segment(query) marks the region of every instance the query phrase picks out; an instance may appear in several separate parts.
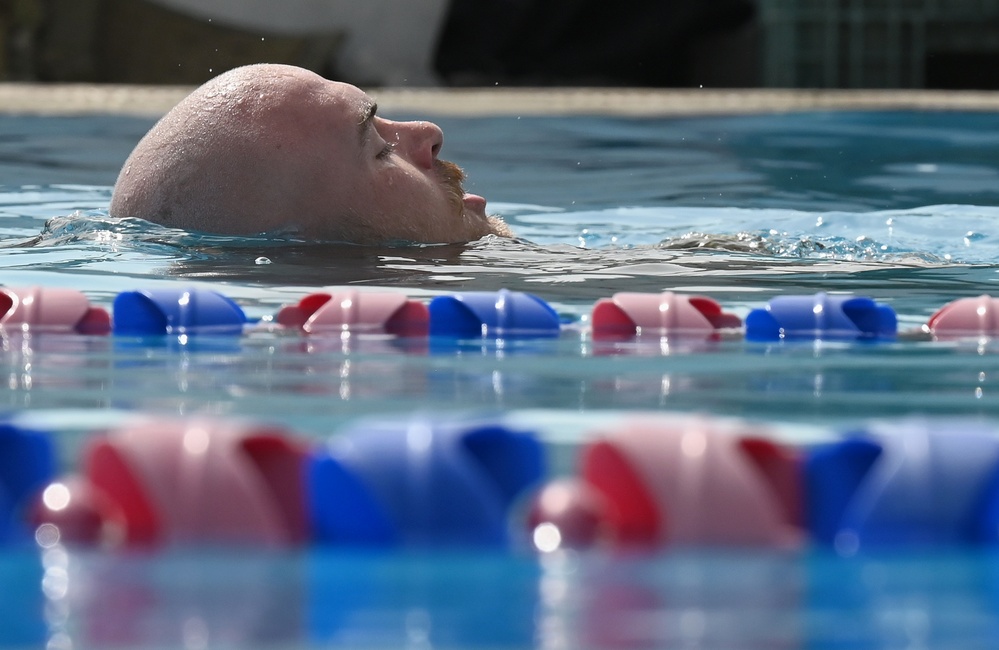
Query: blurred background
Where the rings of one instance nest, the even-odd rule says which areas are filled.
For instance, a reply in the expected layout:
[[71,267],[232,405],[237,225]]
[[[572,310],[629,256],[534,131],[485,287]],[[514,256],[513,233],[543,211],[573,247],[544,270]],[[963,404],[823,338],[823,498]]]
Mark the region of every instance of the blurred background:
[[588,86],[999,89],[999,0],[627,0],[617,3],[589,0],[0,0],[0,79],[22,81],[194,84],[241,64],[266,61],[299,64],[329,77],[365,86]]

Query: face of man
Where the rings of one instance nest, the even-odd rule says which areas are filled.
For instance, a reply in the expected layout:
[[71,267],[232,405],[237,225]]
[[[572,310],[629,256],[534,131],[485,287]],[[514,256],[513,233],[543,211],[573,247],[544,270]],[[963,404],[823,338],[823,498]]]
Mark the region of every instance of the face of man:
[[439,159],[444,137],[438,125],[426,121],[396,122],[377,115],[377,106],[363,91],[351,85],[307,76],[303,97],[279,132],[293,131],[289,161],[299,178],[300,222],[295,225],[306,235],[319,238],[347,239],[361,243],[404,241],[444,243],[472,241],[488,234],[508,234],[504,223],[486,215],[486,199],[462,190],[463,173],[455,164]]
[[112,216],[139,216],[168,226],[228,234],[250,234],[291,228],[311,239],[374,244],[390,242],[451,243],[474,241],[488,234],[510,235],[503,221],[486,215],[484,198],[463,192],[461,169],[439,158],[444,138],[441,129],[428,121],[398,122],[380,117],[372,99],[355,86],[327,80],[304,69],[280,65],[259,65],[233,70],[205,84],[164,117],[136,147],[120,174],[111,201]]

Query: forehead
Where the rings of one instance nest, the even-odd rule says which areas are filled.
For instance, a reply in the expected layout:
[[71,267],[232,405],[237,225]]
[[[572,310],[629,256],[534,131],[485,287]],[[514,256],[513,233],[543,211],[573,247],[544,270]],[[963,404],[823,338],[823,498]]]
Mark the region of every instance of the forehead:
[[229,117],[238,128],[277,128],[283,131],[297,131],[295,124],[304,129],[314,128],[323,124],[328,128],[331,122],[339,122],[346,126],[360,122],[369,111],[374,101],[362,90],[351,84],[329,80],[313,72],[289,66],[263,64],[236,69],[207,83],[174,108],[172,113],[187,117],[214,116]]
[[302,178],[322,178],[324,183],[328,183],[331,174],[345,183],[362,172],[357,159],[366,149],[370,128],[370,120],[365,120],[374,104],[373,99],[360,89],[350,84],[332,81],[316,76],[304,80],[303,84],[292,84],[294,89],[285,96],[269,111],[270,117],[261,138],[275,147],[274,160],[287,161],[287,169],[293,169]]
[[322,104],[328,106],[336,106],[343,113],[355,116],[359,121],[370,112],[370,107],[374,105],[373,99],[360,89],[350,84],[320,79],[311,89],[311,94]]
[[309,100],[303,103],[308,112],[310,125],[304,125],[307,129],[317,125],[312,120],[335,130],[340,137],[348,137],[360,143],[367,137],[367,132],[375,107],[375,101],[359,88],[350,84],[321,79],[309,88]]

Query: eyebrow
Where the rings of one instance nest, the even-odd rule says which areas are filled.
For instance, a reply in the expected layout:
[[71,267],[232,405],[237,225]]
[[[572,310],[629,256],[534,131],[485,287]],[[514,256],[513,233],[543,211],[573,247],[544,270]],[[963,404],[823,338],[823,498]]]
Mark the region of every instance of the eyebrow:
[[363,110],[361,119],[358,124],[359,128],[359,137],[362,148],[363,148],[367,141],[369,136],[372,123],[377,111],[377,103],[372,102],[367,104]]

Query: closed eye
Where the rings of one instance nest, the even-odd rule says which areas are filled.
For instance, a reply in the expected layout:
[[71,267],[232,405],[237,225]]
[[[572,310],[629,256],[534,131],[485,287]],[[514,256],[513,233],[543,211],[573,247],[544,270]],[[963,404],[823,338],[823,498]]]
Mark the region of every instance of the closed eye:
[[395,148],[395,143],[386,143],[384,147],[380,150],[376,156],[377,159],[385,159],[394,152]]

